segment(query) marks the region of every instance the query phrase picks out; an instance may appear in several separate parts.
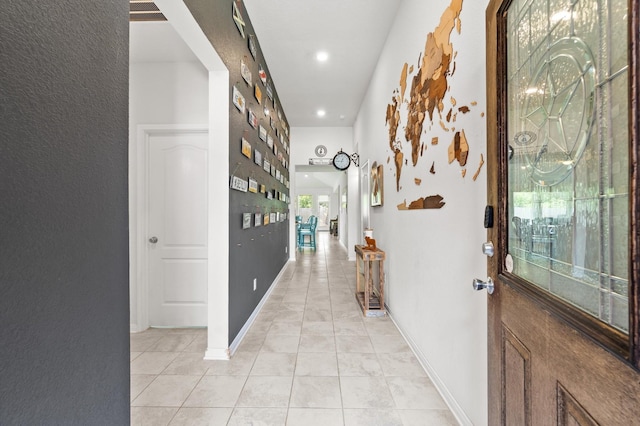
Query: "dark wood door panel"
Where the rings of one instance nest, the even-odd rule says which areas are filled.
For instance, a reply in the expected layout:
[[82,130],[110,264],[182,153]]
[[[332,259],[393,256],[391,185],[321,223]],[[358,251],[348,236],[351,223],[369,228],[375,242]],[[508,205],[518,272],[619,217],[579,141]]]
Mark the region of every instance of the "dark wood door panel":
[[[640,425],[640,374],[626,363],[612,355],[606,350],[543,310],[536,303],[521,295],[507,285],[503,285],[500,291],[503,325],[502,378],[503,382],[503,424],[529,424],[525,416],[530,403],[530,425],[566,424]],[[518,418],[525,419],[517,422],[509,420]],[[513,411],[519,405],[522,411]],[[530,373],[530,385],[527,377]]]

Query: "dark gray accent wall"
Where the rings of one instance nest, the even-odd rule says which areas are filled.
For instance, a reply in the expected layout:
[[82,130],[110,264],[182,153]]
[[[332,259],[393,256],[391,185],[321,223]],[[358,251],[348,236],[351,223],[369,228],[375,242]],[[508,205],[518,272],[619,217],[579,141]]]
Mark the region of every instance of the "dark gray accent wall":
[[[244,39],[233,21],[232,0],[184,0],[186,4],[229,70],[230,128],[230,168],[230,173],[245,179],[252,177],[260,184],[265,184],[267,190],[276,190],[289,195],[289,190],[250,159],[241,154],[241,140],[243,136],[249,141],[254,149],[258,149],[278,166],[288,179],[289,173],[275,158],[274,154],[258,136],[258,129],[251,128],[247,119],[247,111],[241,114],[231,101],[234,84],[245,97],[247,107],[255,112],[261,124],[271,132],[275,144],[281,149],[279,138],[270,125],[270,118],[263,113],[265,103],[273,114],[275,110],[272,101],[267,98],[265,85],[259,80],[258,71],[260,63],[266,71],[270,82],[271,78],[267,64],[259,45],[259,33],[256,37],[257,53],[255,61],[248,48],[248,37],[255,33],[242,1],[236,1],[246,24]],[[244,193],[230,189],[229,232],[230,267],[229,298],[229,344],[233,341],[289,258],[284,249],[288,246],[289,222],[285,221],[264,226],[242,229],[242,213],[288,212],[288,205],[282,201],[266,199],[265,194]],[[253,84],[259,85],[264,99],[260,106],[254,95],[255,86],[249,86],[241,75],[241,62],[243,58],[251,69]],[[287,121],[275,87],[272,81],[273,94],[283,119],[276,118],[276,127]],[[253,278],[257,278],[257,290],[253,291]]]
[[96,1],[72,0],[61,1],[3,0],[0,4],[0,425],[125,425],[129,423],[128,209],[127,200],[128,80],[128,2],[117,0]]

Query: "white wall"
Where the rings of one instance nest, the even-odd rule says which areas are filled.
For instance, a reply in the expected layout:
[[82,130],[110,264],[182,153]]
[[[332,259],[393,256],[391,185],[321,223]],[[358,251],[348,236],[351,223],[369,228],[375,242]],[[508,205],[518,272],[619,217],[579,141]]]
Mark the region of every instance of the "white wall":
[[[456,65],[455,73],[449,77],[450,91],[445,95],[443,121],[451,104],[451,96],[457,100],[457,106],[468,105],[472,110],[467,114],[458,114],[456,123],[447,123],[459,130],[464,129],[470,146],[466,177],[461,176],[462,167],[456,162],[448,165],[447,150],[455,132],[443,130],[439,124],[440,118],[436,113],[433,125],[425,124],[422,135],[426,150],[415,168],[411,165],[410,144],[404,140],[404,127],[407,123],[406,103],[401,109],[401,119],[397,136],[403,143],[404,152],[410,163],[402,168],[400,193],[396,191],[392,153],[389,146],[388,128],[385,124],[386,108],[399,84],[402,67],[405,62],[414,69],[407,82],[407,94],[411,88],[411,78],[417,71],[419,55],[424,56],[426,36],[438,26],[442,13],[450,5],[448,0],[404,0],[379,61],[354,127],[354,141],[359,144],[361,157],[384,165],[384,206],[371,208],[371,223],[377,243],[387,254],[386,299],[392,317],[409,340],[429,373],[462,424],[487,425],[487,386],[486,293],[475,293],[471,286],[473,277],[486,278],[486,258],[480,253],[486,234],[483,225],[483,212],[486,199],[486,167],[475,182],[471,180],[486,149],[485,96],[485,50],[484,19],[487,0],[464,2],[460,17],[462,30],[459,35],[454,28],[451,35]],[[443,195],[446,205],[440,210],[398,211],[397,204],[433,194]],[[430,138],[439,136],[439,144],[432,147]],[[436,169],[435,176],[428,172],[434,160]],[[414,178],[423,179],[419,187],[414,182]]]
[[[209,73],[200,62],[154,62],[152,63],[130,63],[130,84],[129,111],[130,163],[135,160],[135,150],[138,125],[159,124],[209,124]],[[130,319],[132,328],[136,328],[138,315],[137,308],[138,301],[137,274],[136,265],[132,262],[131,266],[130,295],[131,300]],[[136,214],[130,214],[130,220],[132,229],[136,227]],[[130,175],[130,184],[134,184],[135,176]],[[135,241],[131,241],[132,250],[136,248]]]
[[[341,149],[350,154],[354,152],[353,143],[353,127],[335,127],[331,128],[313,127],[291,127],[291,155],[290,160],[293,167],[291,171],[295,171],[295,166],[309,166],[309,158],[317,158],[314,148],[318,145],[323,145],[327,147],[328,152],[325,158],[331,159]],[[348,219],[342,218],[348,216],[340,209],[339,239],[347,248],[357,243],[350,239],[344,230],[359,227],[359,206],[348,205],[349,212]],[[295,221],[290,221],[290,258],[294,260],[296,251],[295,238]],[[295,173],[290,173],[290,200],[295,200],[299,192],[297,188]],[[349,185],[349,192],[358,193],[357,184],[353,189]],[[348,172],[357,169],[352,164]],[[290,211],[294,213],[294,206],[290,204]],[[347,185],[346,176],[342,182]],[[341,188],[346,187],[341,184]]]

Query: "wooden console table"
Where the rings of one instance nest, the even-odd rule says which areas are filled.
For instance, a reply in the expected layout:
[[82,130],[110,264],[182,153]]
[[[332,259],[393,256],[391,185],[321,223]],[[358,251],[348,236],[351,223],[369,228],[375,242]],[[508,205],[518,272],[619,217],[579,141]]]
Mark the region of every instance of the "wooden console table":
[[[370,317],[385,316],[386,312],[384,305],[384,268],[385,252],[379,249],[373,250],[365,250],[365,246],[355,245],[355,251],[357,255],[356,264],[356,296],[365,317]],[[374,281],[373,266],[374,262],[378,264],[377,285]]]

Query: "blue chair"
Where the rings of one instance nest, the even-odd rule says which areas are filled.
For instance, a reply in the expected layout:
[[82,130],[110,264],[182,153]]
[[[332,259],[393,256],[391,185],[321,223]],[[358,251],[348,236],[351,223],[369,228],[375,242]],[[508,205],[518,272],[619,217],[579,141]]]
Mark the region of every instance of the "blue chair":
[[[316,250],[316,237],[315,239],[317,223],[318,220],[316,216],[310,216],[307,222],[303,224],[299,224],[297,229],[298,237],[298,249],[302,249],[306,247]],[[306,237],[309,236],[309,242],[307,243]]]

